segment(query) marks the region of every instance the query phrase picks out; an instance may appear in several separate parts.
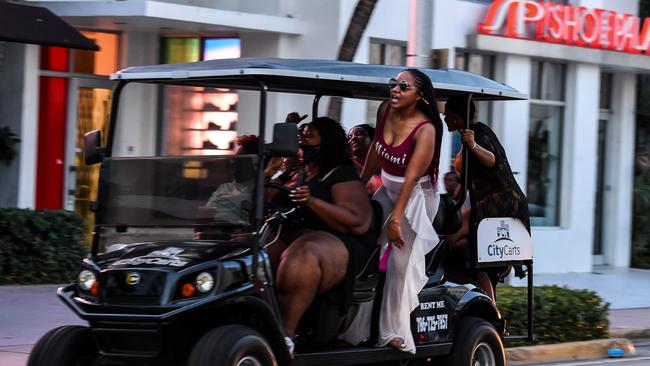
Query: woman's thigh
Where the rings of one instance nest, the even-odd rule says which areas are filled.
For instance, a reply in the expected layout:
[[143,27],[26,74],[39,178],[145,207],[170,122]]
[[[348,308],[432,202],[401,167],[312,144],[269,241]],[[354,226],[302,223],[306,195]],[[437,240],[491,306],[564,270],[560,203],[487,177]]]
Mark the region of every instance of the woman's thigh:
[[286,249],[282,255],[282,261],[292,258],[299,258],[303,256],[316,256],[321,274],[321,280],[317,291],[321,293],[331,289],[343,281],[347,274],[347,269],[349,257],[348,251],[345,245],[339,238],[332,234],[322,231],[317,231],[304,234],[299,237]]

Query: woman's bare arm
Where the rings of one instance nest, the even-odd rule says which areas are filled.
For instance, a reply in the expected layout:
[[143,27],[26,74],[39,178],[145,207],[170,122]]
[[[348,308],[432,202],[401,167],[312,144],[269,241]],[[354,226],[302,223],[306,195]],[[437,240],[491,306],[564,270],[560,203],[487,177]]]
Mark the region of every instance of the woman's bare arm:
[[492,168],[496,163],[496,159],[493,153],[487,149],[478,144],[475,140],[475,135],[473,130],[469,129],[465,129],[460,131],[462,140],[467,143],[469,148],[469,152],[474,154],[483,166]]
[[490,151],[482,147],[478,143],[474,148],[469,150],[477,157],[481,164],[487,167],[494,167],[496,160],[494,154]]
[[370,226],[372,215],[372,211],[364,185],[357,180],[334,184],[331,189],[333,203],[331,203],[309,195],[303,195],[308,189],[304,186],[296,189],[296,197],[306,197],[303,204],[314,213],[332,229],[339,232],[360,235],[366,232]]
[[[433,159],[435,140],[435,130],[433,125],[428,123],[423,126],[416,132],[415,139],[415,148],[412,156],[406,169],[405,180],[401,187],[396,203],[393,209],[390,221],[390,225],[398,225],[402,218],[405,209],[414,187],[419,178],[427,174],[427,170]],[[389,241],[394,242],[399,247],[403,246],[402,238],[392,238],[389,231]]]
[[370,179],[376,171],[379,165],[379,158],[375,149],[375,144],[380,130],[384,130],[379,126],[385,121],[382,121],[387,108],[388,108],[388,103],[385,101],[380,104],[380,105],[377,111],[377,119],[376,132],[374,137],[372,141],[365,160],[363,168],[360,175],[363,183],[366,184]]

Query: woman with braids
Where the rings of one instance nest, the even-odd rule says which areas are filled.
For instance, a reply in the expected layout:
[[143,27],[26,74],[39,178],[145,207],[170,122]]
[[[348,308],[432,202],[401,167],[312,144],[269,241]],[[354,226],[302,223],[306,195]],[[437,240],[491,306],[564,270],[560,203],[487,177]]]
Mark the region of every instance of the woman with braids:
[[410,313],[419,305],[418,294],[427,282],[425,263],[425,255],[439,243],[438,237],[431,224],[438,208],[439,196],[436,187],[443,129],[431,80],[418,69],[406,69],[389,81],[390,99],[380,105],[377,115],[378,127],[362,171],[362,181],[367,182],[378,166],[382,166],[382,185],[373,198],[382,204],[386,218],[379,243],[383,245],[380,268],[386,263],[386,277],[380,314],[378,347],[387,345],[403,352],[415,353],[415,346],[410,327]]
[[304,208],[304,215],[300,225],[283,228],[279,240],[267,246],[272,264],[276,271],[276,285],[286,342],[289,348],[293,349],[293,337],[299,321],[316,296],[328,292],[329,297],[337,300],[342,310],[347,310],[351,300],[354,275],[360,271],[376,246],[377,235],[371,228],[372,210],[368,196],[350,157],[346,134],[340,124],[328,117],[318,117],[304,129],[299,158],[304,166],[305,172],[304,182],[299,182],[300,186],[293,186],[288,199]]

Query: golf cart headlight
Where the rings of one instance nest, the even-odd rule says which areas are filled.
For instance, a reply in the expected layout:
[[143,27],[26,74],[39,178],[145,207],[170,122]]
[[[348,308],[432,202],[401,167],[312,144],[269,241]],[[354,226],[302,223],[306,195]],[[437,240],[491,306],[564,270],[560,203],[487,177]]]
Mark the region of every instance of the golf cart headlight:
[[206,272],[202,272],[196,277],[195,284],[196,287],[199,292],[205,293],[211,290],[214,286],[214,279],[212,275]]
[[95,274],[91,271],[87,270],[84,270],[80,272],[78,279],[79,286],[84,290],[89,291],[93,286],[96,282],[96,278]]

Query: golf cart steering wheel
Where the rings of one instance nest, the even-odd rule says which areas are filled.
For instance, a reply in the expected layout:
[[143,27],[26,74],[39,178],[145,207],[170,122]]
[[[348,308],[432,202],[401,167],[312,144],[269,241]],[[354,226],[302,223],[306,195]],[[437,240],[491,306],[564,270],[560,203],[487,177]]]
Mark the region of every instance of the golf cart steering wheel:
[[288,212],[298,207],[296,203],[292,202],[289,196],[292,190],[292,188],[280,184],[274,183],[265,183],[265,188],[270,188],[277,189],[281,195],[279,200],[275,200],[272,202],[266,202],[264,206],[265,216],[266,217],[270,216],[276,213],[283,212]]

